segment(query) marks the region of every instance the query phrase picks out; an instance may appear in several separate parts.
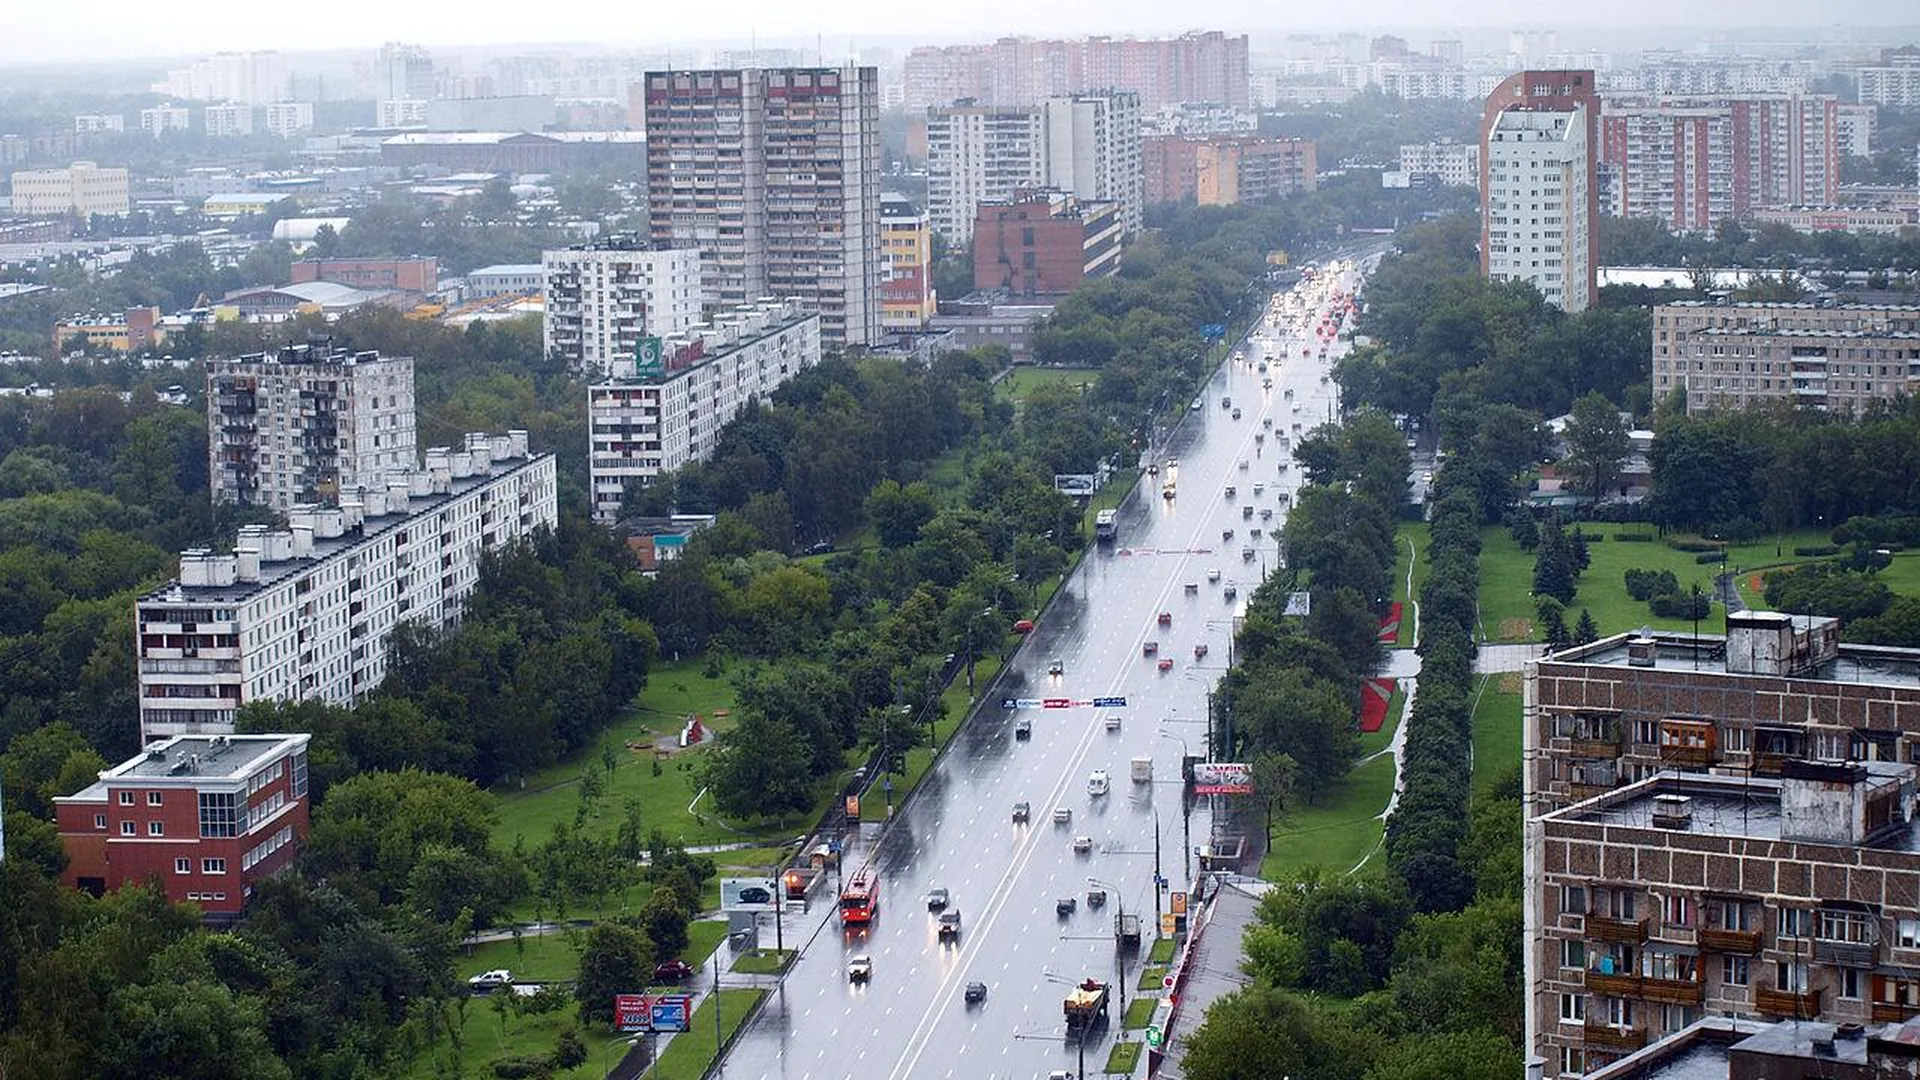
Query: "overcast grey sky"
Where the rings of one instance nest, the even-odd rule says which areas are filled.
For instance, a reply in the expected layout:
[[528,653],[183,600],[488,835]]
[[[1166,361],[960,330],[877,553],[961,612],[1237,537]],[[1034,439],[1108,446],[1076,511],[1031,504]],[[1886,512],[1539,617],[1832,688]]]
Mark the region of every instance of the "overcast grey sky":
[[[108,58],[187,56],[224,49],[312,50],[377,46],[390,39],[444,46],[590,41],[618,46],[823,36],[831,52],[874,38],[985,39],[1004,34],[1163,34],[1201,26],[1242,32],[1445,25],[1501,28],[1539,25],[1545,6],[1534,0],[1469,0],[1439,6],[1428,0],[1379,0],[1353,5],[1330,5],[1314,0],[1046,0],[720,0],[708,4],[671,0],[581,0],[548,6],[517,0],[320,0],[255,2],[198,0],[0,0],[0,62],[12,64]],[[1911,0],[1695,0],[1616,0],[1604,6],[1577,9],[1587,21],[1624,26],[1872,26],[1920,22],[1920,11]]]

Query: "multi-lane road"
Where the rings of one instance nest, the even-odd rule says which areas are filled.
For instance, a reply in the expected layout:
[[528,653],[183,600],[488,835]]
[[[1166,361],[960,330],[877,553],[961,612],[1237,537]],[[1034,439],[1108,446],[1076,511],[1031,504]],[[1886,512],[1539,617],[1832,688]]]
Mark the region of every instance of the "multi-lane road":
[[[1061,1001],[1074,980],[1117,976],[1113,915],[1140,912],[1149,941],[1153,935],[1156,859],[1169,891],[1188,889],[1198,868],[1189,850],[1209,834],[1204,803],[1183,826],[1179,765],[1182,750],[1203,753],[1205,697],[1226,667],[1233,618],[1265,571],[1274,569],[1285,501],[1302,481],[1284,445],[1335,414],[1335,386],[1322,377],[1346,346],[1321,339],[1321,317],[1358,284],[1359,269],[1343,264],[1275,299],[1263,324],[1218,371],[1155,457],[1160,469],[1119,513],[1119,538],[1082,562],[1011,662],[1025,684],[1003,679],[998,695],[1076,700],[1124,696],[1126,707],[1004,710],[996,699],[962,730],[920,789],[884,829],[872,826],[848,844],[848,868],[868,861],[883,879],[879,914],[869,929],[848,934],[835,916],[834,879],[815,895],[809,915],[786,920],[784,938],[804,949],[773,996],[727,1055],[724,1075],[804,1080],[835,1078],[1032,1078],[1078,1067],[1079,1046],[1065,1036]],[[924,897],[937,886],[949,889],[964,926],[956,943],[941,943]],[[1099,1069],[1121,1026],[1117,997],[1112,1022],[1087,1042],[1087,1066]],[[846,965],[858,954],[872,958],[872,980],[850,985]],[[1110,794],[1090,795],[1088,777],[1096,769],[1112,776]],[[1130,762],[1151,757],[1153,782],[1133,783]],[[1085,898],[1097,880],[1111,897],[1103,910],[1091,910]],[[989,987],[985,1002],[967,1005],[963,988],[974,980]],[[1129,956],[1125,982],[1129,1001],[1142,953]],[[1032,719],[1031,739],[1014,738],[1014,716]],[[1031,821],[1014,824],[1012,807],[1030,802]],[[1077,911],[1059,916],[1056,900],[1076,897]],[[1073,840],[1085,836],[1092,850],[1077,855]],[[1071,810],[1071,823],[1055,824],[1057,808]]]

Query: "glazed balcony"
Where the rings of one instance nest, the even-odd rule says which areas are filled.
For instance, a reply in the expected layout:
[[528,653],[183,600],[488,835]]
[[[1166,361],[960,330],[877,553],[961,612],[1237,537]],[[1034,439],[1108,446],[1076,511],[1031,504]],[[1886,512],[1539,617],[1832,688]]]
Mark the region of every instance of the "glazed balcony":
[[1770,988],[1757,988],[1755,994],[1755,1009],[1765,1015],[1789,1018],[1812,1018],[1818,1016],[1820,1007],[1819,992],[1797,993]]

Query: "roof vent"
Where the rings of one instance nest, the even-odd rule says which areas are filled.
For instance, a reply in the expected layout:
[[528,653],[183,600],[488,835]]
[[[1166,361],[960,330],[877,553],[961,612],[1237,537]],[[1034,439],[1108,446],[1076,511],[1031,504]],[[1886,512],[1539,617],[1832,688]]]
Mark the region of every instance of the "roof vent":
[[1630,639],[1627,644],[1627,661],[1630,666],[1641,667],[1655,667],[1657,655],[1657,644],[1654,638],[1649,635],[1641,635]]
[[1658,794],[1653,797],[1652,822],[1656,827],[1682,829],[1690,827],[1691,821],[1691,797],[1675,794]]
[[1857,1040],[1865,1037],[1866,1029],[1863,1024],[1856,1022],[1847,1022],[1836,1025],[1835,1034],[1836,1039]]

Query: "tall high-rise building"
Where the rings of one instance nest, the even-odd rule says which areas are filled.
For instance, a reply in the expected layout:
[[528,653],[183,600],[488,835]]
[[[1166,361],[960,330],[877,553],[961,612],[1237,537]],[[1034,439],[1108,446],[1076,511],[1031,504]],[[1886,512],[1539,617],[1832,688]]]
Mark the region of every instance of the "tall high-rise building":
[[1516,280],[1532,283],[1549,303],[1571,313],[1585,310],[1597,300],[1596,245],[1598,208],[1597,171],[1599,103],[1592,71],[1524,71],[1506,78],[1485,101],[1481,130],[1482,271],[1491,281]]
[[1791,94],[1626,100],[1609,99],[1602,110],[1600,155],[1607,174],[1605,209],[1613,215],[1655,218],[1677,232],[1707,231],[1728,218],[1744,218],[1763,206],[1828,205],[1838,200],[1839,106],[1835,96]]
[[323,339],[269,353],[206,361],[211,496],[214,503],[265,506],[284,511],[298,504],[338,498],[340,492],[355,486],[384,487],[388,470],[416,467],[413,359],[337,351]]
[[821,314],[821,338],[832,346],[865,345],[880,337],[880,202],[879,75],[873,67],[650,71],[644,79],[651,239],[659,246],[699,248],[707,310],[723,310],[771,295],[795,299]]
[[923,330],[936,309],[936,298],[931,278],[932,242],[928,216],[903,195],[883,193],[881,206],[882,248],[885,270],[882,285],[882,324],[889,332]]
[[153,87],[153,91],[176,99],[258,105],[286,101],[291,95],[291,82],[284,55],[276,51],[222,52],[195,61],[186,68],[167,71],[167,78]]
[[563,356],[572,372],[605,373],[618,361],[631,361],[643,337],[662,338],[680,334],[699,323],[702,305],[700,252],[694,248],[658,249],[637,237],[617,237],[544,253],[542,257],[545,302],[544,345],[548,357]]
[[929,212],[934,229],[956,245],[970,244],[972,225],[981,203],[1009,201],[1021,192],[1044,187],[1064,192],[1084,201],[1117,203],[1124,232],[1134,235],[1143,226],[1145,184],[1138,94],[1127,91],[1108,91],[1053,98],[1035,105],[989,106],[966,103],[928,110]]
[[431,54],[422,47],[399,42],[390,42],[380,48],[374,75],[376,99],[426,100],[436,96],[436,73]]

